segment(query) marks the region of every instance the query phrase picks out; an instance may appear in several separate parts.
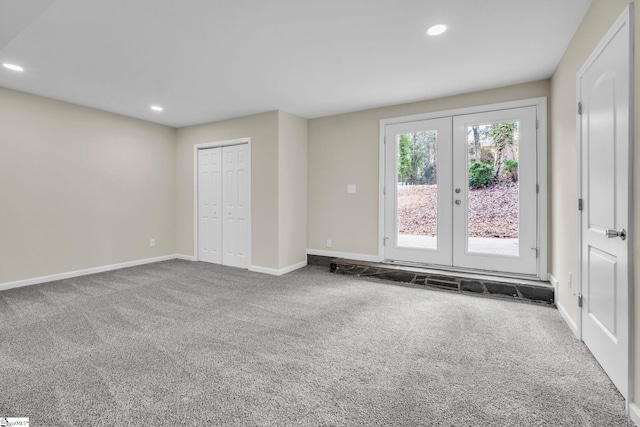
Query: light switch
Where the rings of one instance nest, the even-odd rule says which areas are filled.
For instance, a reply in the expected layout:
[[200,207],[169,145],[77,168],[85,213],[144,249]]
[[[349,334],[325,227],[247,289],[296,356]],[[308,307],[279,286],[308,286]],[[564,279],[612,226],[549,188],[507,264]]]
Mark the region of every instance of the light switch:
[[356,184],[348,184],[347,187],[347,193],[356,193]]

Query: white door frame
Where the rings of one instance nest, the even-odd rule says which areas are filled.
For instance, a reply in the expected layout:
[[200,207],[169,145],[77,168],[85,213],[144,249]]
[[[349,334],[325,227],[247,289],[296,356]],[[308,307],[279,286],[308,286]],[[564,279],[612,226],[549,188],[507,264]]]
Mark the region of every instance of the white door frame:
[[541,280],[548,280],[548,263],[547,256],[548,252],[547,233],[548,222],[547,201],[547,97],[540,97],[513,101],[428,113],[384,119],[380,120],[379,135],[379,202],[378,261],[384,261],[385,211],[385,197],[384,193],[385,181],[385,129],[387,125],[454,116],[532,106],[536,106],[538,127],[537,136],[537,182],[539,187],[537,209],[537,246],[539,250],[538,268],[536,276]]
[[[629,25],[630,31],[629,50],[630,60],[630,68],[629,127],[628,206],[629,223],[627,233],[628,247],[627,251],[628,279],[628,303],[627,307],[628,333],[628,385],[625,396],[627,413],[628,414],[633,394],[634,372],[634,324],[633,320],[634,306],[634,239],[633,180],[634,115],[634,88],[633,53],[634,49],[633,22],[631,18],[634,4],[630,3],[625,8],[621,14],[578,71],[576,75],[576,107],[581,101],[581,77],[597,58],[622,26]],[[576,110],[577,162],[577,173],[578,199],[583,199],[582,171],[582,157],[583,153],[582,140],[582,128],[581,117]],[[577,281],[577,287],[579,295],[583,294],[582,265],[583,260],[582,253],[582,239],[583,214],[578,210],[577,215],[578,258]],[[582,307],[578,307],[577,325],[577,336],[583,342]],[[576,304],[580,303],[577,299]]]
[[248,244],[248,265],[251,266],[252,241],[251,234],[252,227],[251,206],[251,169],[251,137],[244,137],[244,138],[204,143],[194,145],[194,233],[194,259],[199,262],[198,252],[199,242],[199,224],[198,213],[199,209],[198,184],[199,180],[198,167],[198,151],[204,149],[221,147],[247,144],[248,150],[248,178],[248,204],[247,208]]

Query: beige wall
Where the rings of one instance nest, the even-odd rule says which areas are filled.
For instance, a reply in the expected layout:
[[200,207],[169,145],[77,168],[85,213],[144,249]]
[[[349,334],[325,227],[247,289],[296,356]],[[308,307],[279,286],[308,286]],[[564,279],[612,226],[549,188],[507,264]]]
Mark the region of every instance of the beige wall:
[[[175,252],[174,181],[175,131],[171,128],[139,120],[0,88],[0,283],[33,278],[95,267],[171,254]],[[148,241],[156,238],[157,246],[151,249]]]
[[[379,167],[379,123],[381,119],[460,108],[529,98],[549,96],[549,80],[530,83],[433,100],[400,105],[314,119],[309,120],[308,213],[308,230],[307,234],[308,248],[366,255],[378,255]],[[356,184],[357,191],[354,195],[346,193],[347,184]],[[332,239],[332,248],[326,248],[326,239]]]
[[306,261],[307,215],[307,120],[284,112],[279,112],[278,179],[279,193],[279,268],[285,268]]
[[[306,260],[306,180],[307,120],[277,111],[220,122],[175,129],[92,109],[0,88],[0,184],[0,225],[0,284],[8,282],[178,253],[193,256],[193,145],[200,143],[247,137],[252,137],[252,264],[275,270]],[[157,247],[149,247],[150,238],[156,239]]]
[[633,385],[634,395],[632,399],[636,406],[640,407],[640,260],[640,146],[640,55],[639,51],[640,47],[640,11],[636,10],[637,6],[634,1],[634,59],[634,74],[633,78],[634,92],[633,96],[634,110],[633,122],[634,124],[633,188],[634,206],[633,210],[634,214],[634,256],[633,260],[634,272],[634,309],[632,314],[634,331],[633,343],[634,349]]
[[252,229],[251,233],[252,247],[252,265],[275,269],[279,269],[278,169],[278,111],[265,113],[212,123],[181,128],[177,130],[176,161],[176,248],[178,254],[194,255],[194,145],[202,143],[221,141],[251,136],[252,190]]
[[194,255],[194,145],[204,143],[251,137],[252,193],[252,266],[278,270],[306,260],[306,220],[307,120],[284,112],[274,111],[235,119],[177,129],[176,162],[176,206],[177,254]]
[[[577,268],[577,152],[576,109],[576,73],[629,2],[625,0],[594,0],[563,57],[551,80],[552,143],[551,148],[551,182],[553,183],[551,199],[552,231],[552,267],[551,272],[559,281],[558,301],[576,322],[578,314],[576,284],[570,288],[568,282],[568,272],[576,276]],[[636,261],[635,282],[635,344],[636,352],[634,373],[635,403],[640,403],[640,310],[640,269]],[[636,165],[640,165],[640,149],[637,142],[640,141],[640,126],[636,125],[635,130],[634,183],[635,211],[635,252],[637,261],[639,252],[640,227],[640,173]],[[640,93],[639,89],[640,64],[638,60],[638,47],[640,47],[640,20],[635,12],[635,86],[634,101],[636,105],[634,123],[640,123]]]

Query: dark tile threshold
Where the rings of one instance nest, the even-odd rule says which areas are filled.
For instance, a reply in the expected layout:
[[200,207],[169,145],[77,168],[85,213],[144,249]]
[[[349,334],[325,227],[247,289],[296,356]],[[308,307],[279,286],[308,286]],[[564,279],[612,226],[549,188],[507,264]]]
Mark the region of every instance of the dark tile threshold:
[[467,294],[481,295],[491,297],[512,299],[540,304],[554,305],[554,291],[552,286],[547,282],[499,277],[482,274],[448,272],[444,271],[360,261],[312,255],[308,255],[308,265],[328,267],[331,273],[364,277],[375,277],[381,279],[414,284],[426,287],[451,291]]

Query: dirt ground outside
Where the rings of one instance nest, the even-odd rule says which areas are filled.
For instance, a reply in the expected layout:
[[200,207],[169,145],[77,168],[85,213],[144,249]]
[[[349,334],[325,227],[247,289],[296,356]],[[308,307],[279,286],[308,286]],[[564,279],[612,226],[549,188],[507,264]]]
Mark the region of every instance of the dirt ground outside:
[[[469,209],[470,237],[518,238],[518,187],[517,183],[498,183],[489,188],[471,189],[469,193]],[[399,233],[404,234],[430,236],[436,236],[436,205],[437,185],[398,185],[398,199]]]

